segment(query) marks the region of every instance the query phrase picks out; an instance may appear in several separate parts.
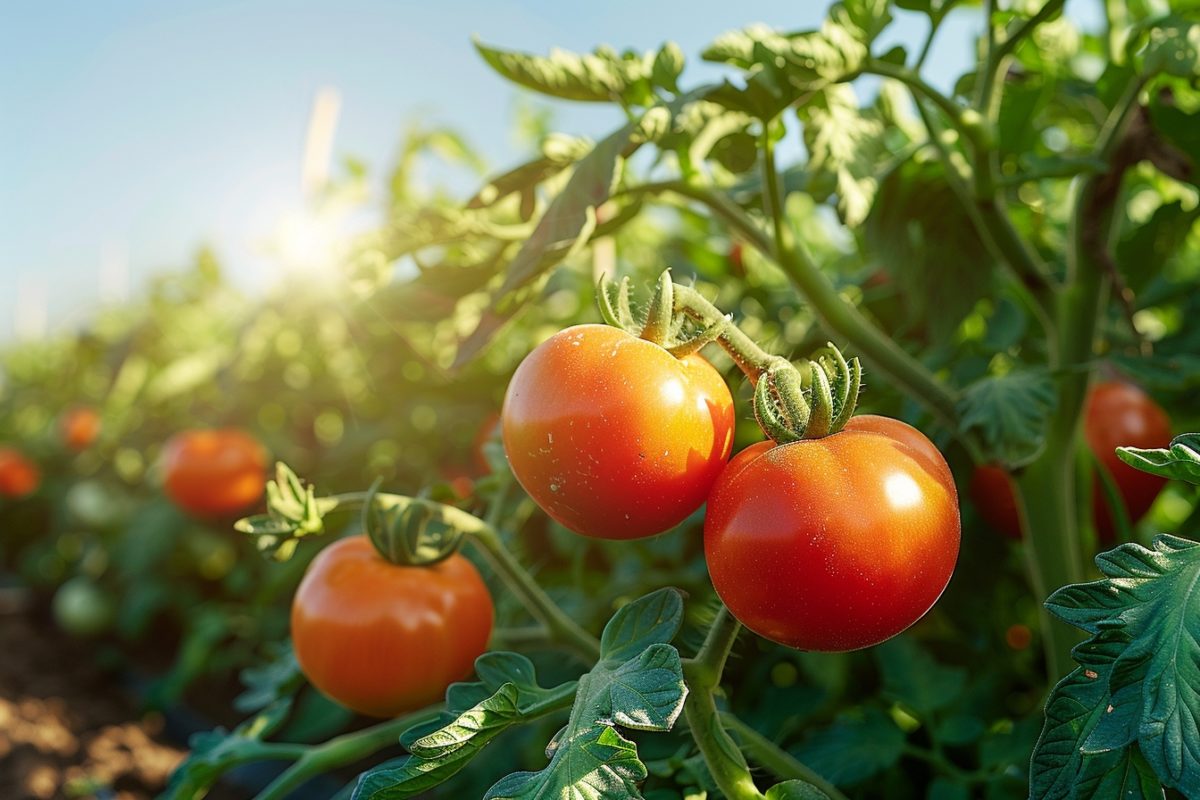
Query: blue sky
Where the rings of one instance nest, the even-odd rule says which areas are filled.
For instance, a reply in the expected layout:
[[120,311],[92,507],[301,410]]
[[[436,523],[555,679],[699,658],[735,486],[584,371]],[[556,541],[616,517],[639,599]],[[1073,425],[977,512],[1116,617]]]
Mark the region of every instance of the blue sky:
[[[48,294],[50,328],[80,324],[100,301],[103,264],[127,261],[135,290],[147,275],[184,265],[198,246],[211,243],[236,278],[249,288],[263,286],[270,271],[258,247],[284,216],[301,207],[300,164],[305,131],[314,96],[322,86],[339,90],[342,105],[333,154],[357,156],[379,171],[388,165],[403,127],[412,121],[456,127],[499,169],[522,155],[511,133],[517,92],[482,64],[470,44],[472,33],[492,44],[543,53],[553,46],[584,51],[599,43],[648,49],[673,38],[690,58],[684,81],[695,84],[717,73],[695,55],[719,33],[757,21],[792,30],[818,25],[827,3],[791,1],[745,3],[709,0],[617,0],[588,4],[524,0],[412,2],[291,0],[49,3],[5,2],[0,21],[0,340],[11,336],[18,299],[36,306],[39,288]],[[942,85],[970,64],[972,37],[980,22],[978,10],[954,12],[926,69],[931,82]],[[597,136],[617,122],[613,109],[556,102],[557,128]],[[918,15],[900,12],[884,41],[918,44],[928,24]]]

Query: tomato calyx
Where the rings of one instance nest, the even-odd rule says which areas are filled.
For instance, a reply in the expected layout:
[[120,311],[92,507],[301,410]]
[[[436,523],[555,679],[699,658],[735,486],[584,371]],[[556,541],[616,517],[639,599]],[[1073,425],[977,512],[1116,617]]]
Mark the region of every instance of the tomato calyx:
[[676,357],[681,359],[699,351],[704,346],[718,339],[730,323],[729,317],[721,316],[717,319],[705,320],[699,327],[688,324],[693,318],[680,313],[676,297],[678,287],[672,282],[669,269],[661,273],[652,297],[640,315],[635,313],[630,298],[630,282],[627,276],[622,278],[615,290],[611,286],[607,275],[602,275],[597,284],[597,301],[602,317],[607,324],[662,347]]
[[379,492],[380,480],[376,480],[366,494],[362,509],[362,525],[371,543],[383,558],[393,564],[408,566],[431,566],[447,559],[457,551],[463,535],[463,530],[446,519],[443,505],[424,498],[389,494]]
[[839,432],[854,414],[861,385],[862,369],[857,357],[848,362],[834,344],[830,343],[806,363],[808,381],[804,380],[803,368],[781,358],[765,370],[755,386],[753,405],[756,418],[765,433],[779,444],[819,438]]

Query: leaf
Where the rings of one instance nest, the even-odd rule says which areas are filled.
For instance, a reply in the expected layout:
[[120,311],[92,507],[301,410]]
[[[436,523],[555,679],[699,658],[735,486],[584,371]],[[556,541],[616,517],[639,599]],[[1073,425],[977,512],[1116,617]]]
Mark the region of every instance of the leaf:
[[[1052,728],[1057,732],[1047,748],[1040,744],[1033,763],[1051,776],[1078,772],[1097,785],[1112,785],[1114,771],[1122,771],[1121,785],[1133,789],[1146,786],[1145,775],[1129,760],[1133,741],[1163,785],[1180,788],[1200,785],[1200,754],[1193,746],[1200,738],[1197,722],[1200,717],[1200,544],[1164,534],[1154,540],[1152,549],[1127,543],[1096,558],[1103,580],[1060,589],[1047,600],[1046,607],[1057,616],[1094,634],[1076,653],[1082,666],[1056,689],[1048,706],[1044,741]],[[1087,766],[1093,755],[1100,766]],[[1057,785],[1056,779],[1042,782]]]
[[803,125],[803,139],[809,154],[808,169],[815,174],[825,173],[834,177],[838,199],[838,210],[845,225],[856,226],[868,217],[877,188],[876,167],[884,153],[882,122],[877,117],[863,113],[858,104],[854,89],[846,84],[835,84],[818,91],[796,111]]
[[852,27],[858,30],[860,40],[868,44],[873,41],[892,20],[889,8],[889,0],[844,0],[830,9],[830,17],[837,20],[847,27]]
[[564,99],[588,102],[609,102],[620,99],[631,83],[646,78],[646,71],[625,63],[606,51],[581,55],[554,48],[546,57],[494,48],[475,40],[476,50],[493,69],[508,80],[543,94]]
[[[486,795],[490,798],[546,797],[639,798],[637,785],[647,774],[634,745],[619,734],[613,725],[648,731],[670,730],[682,712],[687,693],[678,651],[666,642],[677,632],[682,620],[682,599],[677,589],[663,589],[624,606],[610,621],[604,632],[601,660],[577,681],[547,690],[537,685],[533,665],[525,657],[511,653],[487,654],[476,661],[477,684],[455,684],[447,691],[447,708],[458,715],[433,731],[425,727],[401,737],[414,756],[398,767],[373,771],[364,776],[353,796],[358,800],[395,800],[424,792],[456,773],[503,730],[573,704],[570,720],[547,747],[548,765],[540,771],[515,773],[498,781]],[[458,708],[468,699],[472,699],[499,683],[494,692],[464,711]]]
[[1027,369],[1015,371],[1006,375],[985,377],[966,388],[959,402],[960,424],[964,431],[979,430],[991,459],[1012,467],[1020,466],[1035,458],[1043,446],[1046,422],[1057,400],[1052,380],[1043,371]]
[[292,647],[290,642],[276,646],[273,659],[264,665],[244,669],[239,676],[246,689],[234,699],[234,707],[239,711],[245,713],[261,709],[276,701],[293,695],[304,683],[304,677],[301,672]]
[[876,708],[868,708],[860,715],[842,714],[829,728],[814,732],[798,750],[798,757],[832,783],[850,785],[858,783],[894,765],[902,755],[905,739],[905,735],[886,714]]
[[677,93],[679,90],[677,81],[685,66],[685,57],[679,46],[673,42],[668,42],[659,49],[654,58],[651,74],[651,79],[655,85]]
[[485,800],[510,800],[556,798],[563,800],[585,797],[589,800],[627,800],[641,797],[636,785],[647,777],[646,768],[638,758],[635,745],[609,726],[603,726],[588,731],[572,741],[570,747],[558,747],[549,767],[539,772],[521,772],[510,774],[491,787],[485,796]]
[[875,648],[874,653],[883,677],[883,690],[886,695],[903,703],[925,720],[930,719],[932,713],[952,703],[961,691],[966,681],[966,670],[958,667],[949,667],[939,664],[909,637],[898,636]]
[[773,786],[765,793],[766,800],[829,800],[829,795],[812,784],[797,779],[780,783]]
[[1175,15],[1149,29],[1145,47],[1141,54],[1144,75],[1153,75],[1161,73],[1184,78],[1200,75],[1200,26]]
[[612,661],[623,661],[636,656],[652,644],[672,641],[682,624],[683,612],[682,596],[677,589],[663,588],[626,605],[619,609],[606,625],[601,638],[601,658]]
[[[980,300],[991,292],[995,262],[946,178],[944,169],[937,163],[910,160],[897,165],[882,178],[863,229],[866,251],[899,282],[910,323],[928,325],[930,338],[941,340],[950,337]],[[935,294],[927,290],[930,285],[939,287]]]
[[1118,447],[1116,453],[1121,460],[1133,467],[1147,473],[1200,485],[1200,434],[1190,433],[1175,437],[1170,444],[1168,449],[1146,449],[1127,447]]

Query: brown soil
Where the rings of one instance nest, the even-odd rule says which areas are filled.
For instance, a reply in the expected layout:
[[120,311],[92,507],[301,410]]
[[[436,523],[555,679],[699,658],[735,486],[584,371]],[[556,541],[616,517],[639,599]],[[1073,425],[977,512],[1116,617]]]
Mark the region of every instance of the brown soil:
[[0,798],[7,800],[48,800],[52,798],[134,800],[154,797],[161,791],[172,769],[184,757],[184,751],[161,740],[162,717],[140,714],[135,701],[115,688],[113,676],[97,668],[93,649],[56,631],[52,624],[40,622],[27,613],[0,613]]

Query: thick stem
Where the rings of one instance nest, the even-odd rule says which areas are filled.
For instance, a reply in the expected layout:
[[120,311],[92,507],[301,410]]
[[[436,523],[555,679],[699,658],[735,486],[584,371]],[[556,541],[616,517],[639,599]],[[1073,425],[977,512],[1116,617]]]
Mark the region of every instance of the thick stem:
[[739,748],[722,726],[712,692],[719,686],[726,659],[740,629],[740,623],[722,606],[696,658],[683,662],[684,674],[689,691],[685,706],[685,715],[692,735],[719,789],[729,800],[763,800],[763,795],[755,785],[747,763]]
[[256,800],[280,800],[311,777],[363,759],[384,748],[398,743],[399,736],[407,729],[435,717],[442,710],[440,705],[381,723],[375,726],[334,738],[320,745],[306,748],[303,754],[292,765],[256,796]]
[[782,780],[802,780],[817,787],[832,800],[848,800],[835,786],[735,715],[730,712],[721,712],[719,716],[724,727],[736,735],[747,755],[755,762]]
[[677,284],[675,288],[675,310],[686,315],[702,327],[721,326],[716,340],[735,362],[744,374],[755,384],[763,373],[772,368],[777,368],[787,361],[781,357],[766,352],[715,306],[693,288]]

